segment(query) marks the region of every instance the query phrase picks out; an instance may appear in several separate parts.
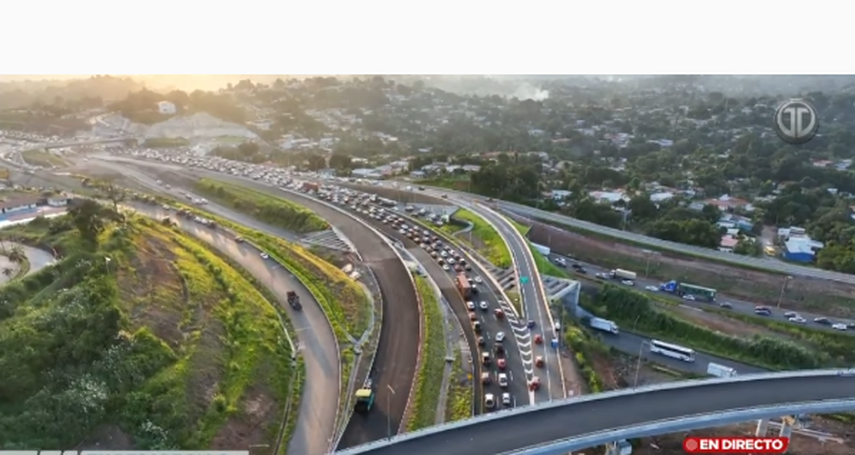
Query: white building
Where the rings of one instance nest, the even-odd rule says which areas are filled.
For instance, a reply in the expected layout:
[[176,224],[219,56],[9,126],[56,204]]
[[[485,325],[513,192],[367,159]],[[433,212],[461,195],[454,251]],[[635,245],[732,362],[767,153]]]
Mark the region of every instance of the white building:
[[161,101],[157,103],[159,113],[166,115],[173,115],[177,113],[176,107],[173,103],[166,101]]

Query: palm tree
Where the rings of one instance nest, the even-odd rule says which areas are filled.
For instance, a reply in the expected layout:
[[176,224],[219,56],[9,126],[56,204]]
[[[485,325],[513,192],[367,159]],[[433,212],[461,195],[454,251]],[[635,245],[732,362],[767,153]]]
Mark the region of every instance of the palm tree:
[[2,274],[8,278],[6,279],[11,279],[11,278],[15,272],[16,271],[9,267],[6,267],[2,269]]
[[8,252],[8,259],[13,263],[19,265],[26,260],[26,256],[23,250],[20,246],[16,245]]

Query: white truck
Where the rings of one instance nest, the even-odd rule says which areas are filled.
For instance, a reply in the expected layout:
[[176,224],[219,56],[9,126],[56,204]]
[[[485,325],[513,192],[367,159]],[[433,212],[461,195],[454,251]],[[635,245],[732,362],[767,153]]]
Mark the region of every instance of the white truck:
[[617,324],[612,321],[600,318],[595,317],[590,319],[589,326],[595,329],[606,332],[614,334],[619,334],[619,329]]
[[546,246],[534,243],[531,243],[532,247],[537,251],[543,255],[547,257],[551,254],[551,248]]
[[707,375],[723,378],[733,377],[737,375],[737,371],[730,367],[710,362],[707,368]]
[[622,269],[615,269],[610,271],[610,275],[612,279],[616,279],[627,280],[635,281],[638,275],[634,272]]

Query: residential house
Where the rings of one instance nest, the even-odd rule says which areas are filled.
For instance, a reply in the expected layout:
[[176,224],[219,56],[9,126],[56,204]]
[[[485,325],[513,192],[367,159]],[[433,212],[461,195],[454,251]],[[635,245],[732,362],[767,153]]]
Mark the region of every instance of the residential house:
[[167,101],[161,101],[157,103],[158,111],[160,114],[167,115],[175,115],[177,111],[175,104]]
[[562,201],[572,196],[572,192],[568,190],[551,190],[550,195],[551,198],[556,201]]
[[48,197],[46,201],[47,205],[53,207],[66,207],[69,203],[69,198],[62,196],[54,196],[52,197]]

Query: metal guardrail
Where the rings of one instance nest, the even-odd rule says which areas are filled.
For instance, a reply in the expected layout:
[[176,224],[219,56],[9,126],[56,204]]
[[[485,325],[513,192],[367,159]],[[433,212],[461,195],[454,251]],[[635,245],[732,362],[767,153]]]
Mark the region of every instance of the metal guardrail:
[[646,437],[712,427],[746,421],[766,419],[785,415],[809,413],[814,414],[825,414],[855,410],[855,399],[849,400],[827,400],[812,402],[797,402],[781,405],[747,408],[657,421],[640,425],[608,430],[587,434],[512,451],[504,452],[499,455],[563,455],[569,452],[602,445],[625,439]]
[[809,378],[835,376],[851,376],[855,373],[850,369],[845,370],[836,369],[832,370],[812,370],[788,372],[766,373],[744,375],[728,378],[715,378],[699,380],[690,380],[656,384],[630,389],[624,389],[548,402],[533,406],[504,410],[472,418],[467,420],[445,424],[394,437],[389,440],[376,441],[362,445],[343,451],[337,452],[338,455],[354,455],[366,453],[379,448],[392,445],[403,441],[416,439],[433,435],[449,430],[460,429],[512,416],[532,414],[545,410],[574,405],[580,403],[624,397],[642,393],[689,388],[700,388],[712,385],[727,384],[737,384],[743,382],[783,379]]
[[[389,239],[375,228],[356,216],[334,205],[315,197],[296,191],[279,187],[273,187],[287,193],[307,198],[324,205],[343,214],[356,221],[371,231],[382,239],[392,250],[405,268],[407,267],[406,262]],[[423,327],[420,323],[418,349],[416,371],[419,369],[422,355],[423,333]],[[405,407],[404,417],[409,414],[412,404],[416,381],[414,379],[411,384],[406,409]],[[411,272],[408,275],[410,283],[416,295],[421,308],[422,303],[418,296],[416,284]],[[401,423],[398,429],[400,434],[405,427],[406,419],[402,419]]]

